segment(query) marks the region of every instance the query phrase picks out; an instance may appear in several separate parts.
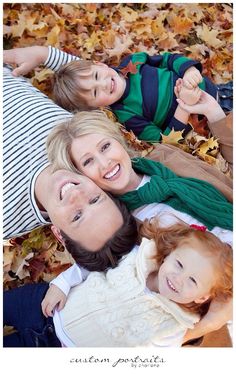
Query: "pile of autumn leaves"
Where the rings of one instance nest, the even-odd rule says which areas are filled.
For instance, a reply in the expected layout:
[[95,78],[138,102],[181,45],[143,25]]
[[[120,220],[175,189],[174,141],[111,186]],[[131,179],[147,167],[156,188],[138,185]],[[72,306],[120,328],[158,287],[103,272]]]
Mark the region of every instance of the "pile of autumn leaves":
[[[182,53],[194,59],[200,60],[204,66],[203,73],[216,83],[222,83],[232,80],[233,60],[232,28],[233,10],[229,4],[173,4],[169,3],[155,4],[114,4],[110,3],[88,4],[64,4],[36,3],[32,4],[4,3],[3,20],[4,48],[24,47],[34,45],[51,45],[80,56],[85,59],[92,59],[115,65],[127,54],[139,51],[145,51],[152,55],[166,51]],[[8,241],[4,247],[4,288],[11,288],[30,282],[49,281],[62,271],[69,267],[72,261],[69,255],[53,237],[49,228],[40,228],[23,237]],[[181,132],[172,132],[167,136],[163,136],[162,142],[174,145],[228,173],[227,164],[220,154],[217,139],[211,138],[203,120],[200,124],[196,117],[192,116],[190,121],[195,129],[187,139],[183,139]],[[49,69],[37,68],[30,76],[33,84],[48,95],[51,96],[51,81],[50,77],[52,73]],[[128,142],[141,151],[144,155],[152,149],[151,145],[138,141],[133,134],[124,130],[124,135]]]

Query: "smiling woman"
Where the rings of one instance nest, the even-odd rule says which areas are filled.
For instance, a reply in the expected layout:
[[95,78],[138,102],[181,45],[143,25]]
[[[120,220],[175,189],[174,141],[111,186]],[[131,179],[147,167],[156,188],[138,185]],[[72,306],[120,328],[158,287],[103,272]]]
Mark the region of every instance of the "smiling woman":
[[232,230],[232,206],[220,192],[207,182],[194,178],[185,178],[179,177],[169,169],[160,163],[143,158],[135,158],[131,160],[126,148],[118,126],[114,123],[101,111],[96,110],[88,112],[79,112],[70,120],[57,125],[47,137],[47,150],[49,159],[52,163],[55,170],[62,167],[81,172],[90,178],[103,189],[119,196],[126,204],[131,211],[146,204],[157,203],[157,209],[161,208],[160,203],[164,203],[175,214],[184,213],[193,217],[211,229],[216,226]]

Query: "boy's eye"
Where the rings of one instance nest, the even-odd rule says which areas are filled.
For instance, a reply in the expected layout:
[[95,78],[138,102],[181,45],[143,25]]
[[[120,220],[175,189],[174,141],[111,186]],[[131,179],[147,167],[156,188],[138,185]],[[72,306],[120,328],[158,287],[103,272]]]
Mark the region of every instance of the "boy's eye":
[[110,142],[109,142],[105,144],[104,144],[101,149],[102,153],[104,151],[108,148],[109,148],[110,144]]
[[78,221],[80,219],[82,215],[82,211],[79,211],[75,216],[72,221],[73,222]]
[[94,92],[94,96],[96,99],[97,94],[97,90],[95,88]]
[[91,205],[94,204],[100,199],[100,195],[97,196],[89,201],[90,206]]
[[84,160],[82,164],[84,167],[88,165],[88,164],[92,162],[92,158],[89,158],[85,160],[85,162]]
[[182,263],[178,260],[176,260],[179,267],[182,268],[183,268],[183,267]]
[[99,79],[98,78],[98,73],[96,71],[95,76],[95,80]]
[[190,279],[196,286],[197,284],[196,280],[192,277],[190,277]]

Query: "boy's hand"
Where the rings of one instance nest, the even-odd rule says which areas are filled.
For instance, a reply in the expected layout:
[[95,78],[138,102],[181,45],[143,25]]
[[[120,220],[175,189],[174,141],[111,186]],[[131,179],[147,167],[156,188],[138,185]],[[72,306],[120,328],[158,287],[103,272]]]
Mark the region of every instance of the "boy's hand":
[[191,89],[197,87],[200,82],[202,81],[202,77],[200,72],[199,71],[199,70],[192,66],[186,71],[183,77],[183,83],[186,88]]
[[[201,96],[201,92],[202,92],[198,86],[192,89],[189,89],[184,86],[183,81],[183,80],[179,78],[176,82],[176,86],[175,86],[174,90],[176,97],[189,106],[195,105],[199,100]],[[180,108],[184,109],[183,107]]]
[[180,91],[179,94],[179,98],[186,104],[190,106],[192,106],[198,103],[201,96],[201,91],[199,87],[198,86],[192,89],[189,89],[184,86],[183,86]]
[[15,76],[24,75],[28,73],[36,67],[45,62],[47,58],[48,54],[48,48],[41,46],[32,46],[34,47],[18,48],[3,51],[3,62],[10,65],[14,64],[19,66],[13,70],[12,75]]
[[45,317],[52,317],[54,308],[57,306],[57,310],[60,311],[65,305],[67,297],[66,296],[58,287],[52,284],[51,284],[41,304],[42,310],[43,313]]

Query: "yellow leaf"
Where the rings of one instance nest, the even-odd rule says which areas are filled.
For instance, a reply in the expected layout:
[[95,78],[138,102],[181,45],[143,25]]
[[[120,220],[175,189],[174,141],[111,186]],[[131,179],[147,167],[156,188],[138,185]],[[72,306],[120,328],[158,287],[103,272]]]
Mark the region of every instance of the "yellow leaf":
[[59,41],[60,27],[56,24],[52,29],[47,35],[47,38],[46,45],[50,45],[56,47],[60,46],[59,45]]
[[188,35],[189,32],[194,25],[193,20],[190,19],[186,17],[176,15],[172,13],[167,16],[167,20],[172,28],[174,33],[181,35]]
[[132,28],[132,31],[135,30],[135,34],[138,36],[145,34],[148,35],[148,34],[152,34],[151,20],[147,20],[143,21],[135,22]]
[[217,48],[223,45],[224,44],[221,40],[217,39],[218,34],[219,34],[218,30],[213,30],[215,29],[210,30],[208,26],[205,24],[202,25],[204,26],[198,26],[196,27],[197,35],[200,38],[205,42],[211,47]]
[[164,22],[168,13],[169,12],[163,11],[161,12],[159,12],[158,16],[153,20],[151,24],[152,30],[153,35],[159,39],[159,38],[161,35],[166,33],[166,28],[165,30]]
[[88,52],[93,52],[96,46],[100,44],[100,40],[95,32],[92,32],[91,36],[86,40],[84,44],[84,48],[87,49]]
[[172,33],[173,32],[169,32],[161,36],[158,42],[158,45],[160,49],[167,51],[179,46],[179,45],[175,38],[176,34]]
[[122,6],[119,8],[120,16],[121,14],[121,19],[127,22],[129,22],[131,23],[136,21],[139,16],[138,13],[129,7],[127,6]]
[[32,27],[36,19],[36,17],[32,17],[28,12],[24,12],[19,14],[19,19],[17,23],[11,26],[11,32],[13,37],[21,37],[26,29],[31,30]]
[[121,56],[121,55],[125,53],[129,53],[131,52],[129,48],[134,42],[133,42],[132,38],[128,35],[121,36],[118,34],[120,36],[116,36],[113,48],[105,49],[109,56],[110,57],[116,56],[119,61]]
[[197,153],[200,154],[206,154],[206,153],[219,148],[219,144],[217,139],[214,139],[214,137],[211,137],[209,140],[200,145],[198,149],[197,148]]
[[204,44],[196,44],[189,47],[188,45],[185,49],[185,50],[191,52],[191,55],[188,57],[191,57],[193,59],[199,59],[199,55],[206,56],[206,53],[210,53],[210,49]]
[[41,82],[43,81],[49,76],[53,74],[52,70],[50,69],[44,69],[40,71],[35,71],[35,74],[34,79],[36,79],[39,81],[37,82]]
[[166,135],[161,134],[162,136],[162,143],[168,144],[177,145],[180,140],[183,140],[183,136],[182,135],[184,130],[180,131],[176,131],[172,128],[171,132],[166,136]]

